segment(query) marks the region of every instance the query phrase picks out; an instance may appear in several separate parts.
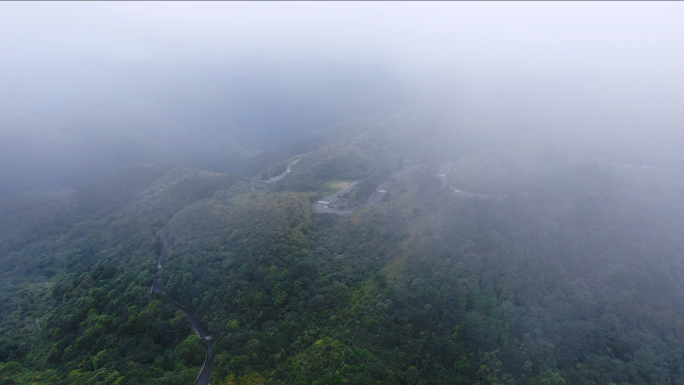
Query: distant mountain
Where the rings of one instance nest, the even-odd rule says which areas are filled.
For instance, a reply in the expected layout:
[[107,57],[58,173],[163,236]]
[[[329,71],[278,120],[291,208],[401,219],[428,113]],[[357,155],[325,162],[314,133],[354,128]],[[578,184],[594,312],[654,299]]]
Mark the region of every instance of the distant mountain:
[[[0,380],[16,384],[114,383],[123,385],[192,383],[205,359],[204,342],[193,334],[183,312],[177,312],[167,298],[151,291],[161,247],[156,231],[166,228],[169,254],[160,276],[167,295],[196,313],[213,335],[212,383],[495,384],[680,383],[682,379],[684,248],[684,184],[679,170],[627,167],[596,159],[571,146],[545,147],[543,143],[510,143],[484,149],[475,146],[479,138],[462,135],[437,114],[413,106],[383,116],[342,123],[314,140],[283,179],[273,184],[182,165],[135,164],[66,189],[43,189],[0,198]],[[314,213],[310,205],[328,194],[333,181],[361,180],[358,189],[372,190],[394,170],[410,164],[421,164],[393,183],[381,201],[346,216]],[[455,162],[445,179],[454,186],[497,195],[493,198],[456,194],[437,178],[440,162]],[[272,160],[295,153],[298,146],[273,151]]]
[[[232,64],[221,68],[207,68],[188,77],[187,73],[142,71],[131,76],[139,81],[106,102],[102,101],[0,120],[0,195],[46,187],[64,187],[136,162],[182,163],[209,169],[252,175],[294,154],[283,150],[299,143],[302,151],[311,149],[310,143],[340,123],[385,115],[406,105],[410,101],[406,86],[388,74],[367,67],[348,67],[326,62],[305,61],[288,63],[253,62]],[[249,159],[265,152],[271,153],[253,161]]]

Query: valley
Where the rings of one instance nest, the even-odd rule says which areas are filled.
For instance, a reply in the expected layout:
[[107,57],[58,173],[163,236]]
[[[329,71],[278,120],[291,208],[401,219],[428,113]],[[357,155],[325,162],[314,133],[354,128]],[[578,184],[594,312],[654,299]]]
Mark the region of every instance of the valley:
[[[201,321],[194,312],[169,298],[169,299],[177,309],[183,311],[198,336],[206,341],[206,357],[195,382],[195,385],[208,385],[211,371],[211,366],[213,361],[212,344],[213,337]],[[160,279],[161,279],[162,263],[164,259],[168,259],[168,245],[166,241],[166,229],[162,228],[156,233],[161,241],[161,251],[154,282],[151,291],[162,294],[164,294]]]
[[0,2],[0,176],[0,385],[684,385],[684,75],[683,2],[23,2]]

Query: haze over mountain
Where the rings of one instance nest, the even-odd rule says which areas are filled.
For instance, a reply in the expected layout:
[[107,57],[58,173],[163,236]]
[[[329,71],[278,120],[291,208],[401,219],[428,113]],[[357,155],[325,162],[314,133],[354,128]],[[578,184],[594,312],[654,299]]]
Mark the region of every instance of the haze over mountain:
[[325,384],[684,384],[684,109],[684,6],[680,3],[502,3],[498,2],[256,3],[120,3],[0,3],[0,243],[0,384]]

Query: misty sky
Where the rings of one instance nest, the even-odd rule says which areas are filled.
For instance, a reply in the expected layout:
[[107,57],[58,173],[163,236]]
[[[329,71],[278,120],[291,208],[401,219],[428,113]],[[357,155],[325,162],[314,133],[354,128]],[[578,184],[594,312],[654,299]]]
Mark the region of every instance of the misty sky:
[[212,2],[202,3],[166,2],[36,3],[15,2],[0,4],[0,31],[3,54],[3,71],[38,71],[55,66],[76,66],[81,67],[109,61],[125,64],[187,65],[194,66],[227,60],[236,55],[252,54],[278,58],[291,58],[301,56],[319,56],[357,62],[373,62],[422,70],[462,63],[491,66],[500,65],[569,68],[606,68],[628,60],[634,68],[645,66],[677,68],[682,62],[682,50],[675,49],[684,37],[684,4],[674,2],[542,3],[455,2],[416,3],[404,2],[352,3],[338,2],[320,3]]
[[0,2],[0,117],[101,100],[123,94],[160,73],[187,76],[244,59],[272,62],[317,59],[380,67],[407,79],[434,85],[455,79],[475,102],[505,96],[517,103],[526,98],[547,104],[539,109],[546,113],[572,115],[575,110],[562,107],[584,100],[596,101],[583,107],[585,116],[595,104],[614,115],[625,109],[635,114],[626,121],[641,125],[657,117],[671,132],[684,121],[679,111],[684,99],[684,2],[534,2],[520,3],[498,2],[320,2],[283,3],[239,2],[92,2]]

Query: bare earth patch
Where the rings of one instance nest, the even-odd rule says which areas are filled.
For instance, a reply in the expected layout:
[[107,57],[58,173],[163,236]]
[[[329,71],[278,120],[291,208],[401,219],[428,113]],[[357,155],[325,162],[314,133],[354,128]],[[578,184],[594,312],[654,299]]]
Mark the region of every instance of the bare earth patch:
[[332,184],[332,186],[336,189],[340,190],[345,188],[351,184],[353,182],[349,182],[344,181],[340,182],[337,182]]
[[333,193],[343,189],[347,187],[355,181],[352,180],[332,180],[325,183],[325,189],[331,193]]

